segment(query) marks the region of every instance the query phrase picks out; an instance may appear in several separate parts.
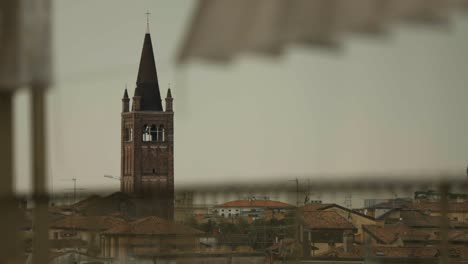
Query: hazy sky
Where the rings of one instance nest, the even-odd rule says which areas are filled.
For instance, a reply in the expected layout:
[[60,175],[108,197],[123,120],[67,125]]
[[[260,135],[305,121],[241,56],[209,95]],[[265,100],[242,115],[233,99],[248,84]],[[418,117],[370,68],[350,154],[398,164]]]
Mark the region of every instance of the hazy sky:
[[[174,59],[195,1],[171,1],[61,0],[54,2],[54,37],[56,81],[49,97],[49,155],[51,180],[55,190],[73,187],[70,178],[77,177],[79,188],[99,188],[118,189],[119,181],[103,178],[103,174],[120,175],[120,123],[121,99],[126,82],[132,96],[146,24],[145,11],[151,11],[150,24],[160,84],[164,95],[170,81],[175,99],[175,184],[212,181],[252,180],[265,181],[272,179],[288,181],[298,175],[332,173],[345,177],[362,173],[439,173],[443,171],[463,173],[468,161],[468,103],[468,16],[454,16],[452,26],[445,28],[430,28],[395,24],[388,35],[378,38],[347,36],[344,49],[338,53],[292,45],[280,59],[247,55],[226,66],[197,62],[192,63],[182,71],[175,68]],[[29,184],[28,138],[26,133],[28,113],[26,106],[28,95],[24,90],[16,97],[17,161],[18,189],[25,190]]]

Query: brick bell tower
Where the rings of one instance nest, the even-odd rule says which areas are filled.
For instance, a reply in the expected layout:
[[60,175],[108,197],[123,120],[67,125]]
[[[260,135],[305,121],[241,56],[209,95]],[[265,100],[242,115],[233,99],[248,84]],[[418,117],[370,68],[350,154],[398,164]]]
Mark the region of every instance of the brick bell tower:
[[146,32],[144,40],[131,109],[128,93],[126,88],[122,99],[121,130],[121,192],[125,193],[138,200],[139,215],[156,215],[173,221],[174,209],[174,157],[173,124],[174,114],[172,105],[173,100],[170,88],[168,89],[165,101],[165,110],[163,110],[151,38],[149,31]]

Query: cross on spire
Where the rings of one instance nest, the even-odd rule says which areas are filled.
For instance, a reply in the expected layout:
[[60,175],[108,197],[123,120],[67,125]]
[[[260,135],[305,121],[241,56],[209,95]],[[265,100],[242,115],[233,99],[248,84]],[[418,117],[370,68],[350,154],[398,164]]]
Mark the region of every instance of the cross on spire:
[[147,33],[149,33],[149,15],[151,14],[148,9],[146,13],[145,13],[147,17]]

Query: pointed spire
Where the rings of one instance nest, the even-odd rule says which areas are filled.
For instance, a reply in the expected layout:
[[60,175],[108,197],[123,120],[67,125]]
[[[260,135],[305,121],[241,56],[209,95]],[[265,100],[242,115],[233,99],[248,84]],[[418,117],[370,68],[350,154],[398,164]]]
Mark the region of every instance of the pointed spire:
[[172,94],[170,86],[170,82],[169,85],[167,92],[167,95],[165,99],[166,104],[165,107],[165,112],[173,112],[173,101]]
[[168,83],[168,87],[167,96],[166,97],[168,98],[172,98],[172,94],[171,90],[170,83]]
[[124,93],[124,97],[123,98],[125,99],[129,99],[127,88],[126,86]]
[[135,90],[135,96],[141,96],[141,111],[163,111],[160,92],[159,87],[155,61],[151,38],[150,34],[146,32],[144,39],[139,68],[136,82],[137,86]]
[[151,38],[150,33],[145,33],[144,41],[140,60],[139,69],[137,79],[137,84],[147,82],[156,82],[158,81],[155,62],[154,55]]
[[165,97],[169,98],[172,98],[171,88],[169,88],[167,92],[167,96]]
[[124,92],[124,94],[122,100],[122,112],[129,112],[129,106],[130,100],[128,96],[127,86],[126,85]]

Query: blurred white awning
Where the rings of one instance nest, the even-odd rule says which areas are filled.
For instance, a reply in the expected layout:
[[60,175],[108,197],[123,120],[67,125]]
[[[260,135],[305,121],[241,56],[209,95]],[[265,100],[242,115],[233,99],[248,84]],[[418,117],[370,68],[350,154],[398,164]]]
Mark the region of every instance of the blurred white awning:
[[0,3],[0,90],[12,90],[23,86],[38,87],[47,87],[50,83],[52,74],[51,71],[51,5],[50,0],[2,0]]
[[401,20],[430,24],[442,24],[449,23],[449,16],[451,9],[468,9],[468,0],[254,0],[200,0],[197,7],[177,59],[180,64],[194,57],[224,62],[228,61],[238,54],[245,52],[254,52],[272,55],[279,55],[287,44],[296,43],[329,47],[339,46],[342,33],[354,31],[373,34],[384,32],[390,21]]

